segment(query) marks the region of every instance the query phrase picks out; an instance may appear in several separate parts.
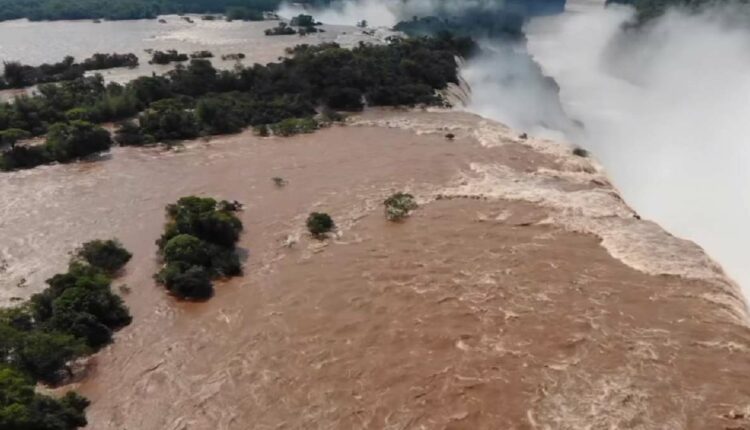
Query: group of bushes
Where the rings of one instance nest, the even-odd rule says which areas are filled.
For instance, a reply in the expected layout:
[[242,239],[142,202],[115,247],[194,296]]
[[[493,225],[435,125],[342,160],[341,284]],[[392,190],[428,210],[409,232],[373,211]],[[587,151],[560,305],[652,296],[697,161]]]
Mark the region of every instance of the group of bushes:
[[239,206],[228,202],[218,202],[214,199],[190,196],[182,198],[176,203],[167,206],[168,223],[163,234],[157,242],[165,266],[154,278],[177,297],[188,299],[207,299],[213,294],[212,279],[235,276],[241,274],[241,266],[235,246],[243,227],[241,222],[234,213]]
[[178,52],[175,50],[160,51],[158,50],[152,53],[152,58],[149,63],[152,64],[165,65],[174,62],[182,62],[187,61],[190,57],[186,54]]
[[214,56],[212,52],[207,50],[202,50],[200,51],[196,51],[191,54],[190,53],[190,58],[193,59],[201,58],[203,59],[207,58],[211,58]]
[[322,23],[318,22],[310,15],[301,14],[291,19],[289,25],[285,22],[280,22],[276,27],[265,30],[265,35],[270,36],[293,35],[298,33],[303,36],[309,33],[324,32],[316,27],[322,25]]
[[[419,207],[413,195],[406,193],[400,192],[392,195],[384,201],[385,215],[389,221],[400,221],[409,216],[412,211]],[[336,226],[331,216],[326,213],[314,212],[307,217],[306,226],[311,235],[315,238],[320,239],[325,238],[327,234],[334,230]]]
[[131,254],[115,240],[87,242],[77,251],[66,273],[55,275],[47,281],[49,287],[21,306],[0,310],[0,428],[12,430],[70,430],[86,425],[84,411],[89,401],[74,393],[70,393],[59,399],[36,393],[34,388],[37,381],[53,384],[62,381],[70,372],[66,364],[75,358],[94,352],[111,341],[113,331],[131,323],[131,316],[121,299],[111,291],[111,277],[130,260]]
[[276,27],[271,28],[265,30],[265,36],[273,36],[294,35],[298,33],[294,28],[290,26],[285,22],[279,22]]
[[[308,131],[316,127],[309,118],[317,114],[316,108],[322,106],[329,110],[360,110],[366,105],[387,106],[443,103],[436,91],[458,81],[455,57],[471,51],[473,44],[470,40],[441,35],[435,38],[393,39],[386,45],[363,45],[347,50],[334,43],[317,46],[302,45],[288,51],[290,56],[280,62],[218,71],[206,59],[192,59],[188,65],[178,65],[164,76],[147,76],[138,78],[123,86],[115,83],[105,84],[100,76],[79,78],[73,81],[39,86],[39,95],[18,97],[14,102],[0,103],[0,133],[10,129],[22,130],[33,136],[42,135],[53,128],[65,130],[83,127],[82,123],[71,125],[71,121],[90,123],[122,121],[141,113],[137,118],[124,124],[117,132],[117,141],[123,144],[137,144],[192,138],[196,136],[237,132],[248,126],[276,125],[269,128],[283,134],[296,130]],[[43,148],[33,149],[20,146],[1,155],[0,165],[7,169],[30,167],[41,163],[71,160],[52,156]],[[109,144],[101,131],[97,128],[93,144],[80,145],[83,151],[72,151],[76,157],[107,148]]]
[[4,72],[0,79],[0,89],[13,88],[21,88],[44,83],[74,80],[83,76],[86,71],[99,70],[121,67],[136,67],[139,61],[137,56],[131,53],[127,54],[106,54],[98,53],[80,63],[76,63],[74,57],[70,56],[65,57],[62,62],[51,64],[43,64],[39,66],[33,66],[23,65],[17,62],[4,62]]

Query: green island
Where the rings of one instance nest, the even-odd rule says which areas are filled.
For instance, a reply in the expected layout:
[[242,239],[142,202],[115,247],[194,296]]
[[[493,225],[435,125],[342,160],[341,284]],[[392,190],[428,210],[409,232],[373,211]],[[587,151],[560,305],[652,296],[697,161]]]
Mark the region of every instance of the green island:
[[[85,77],[57,84],[39,85],[37,95],[16,97],[13,101],[0,104],[0,140],[7,146],[0,156],[0,170],[24,169],[55,162],[70,162],[107,149],[113,144],[108,132],[96,124],[123,121],[116,131],[114,140],[121,145],[139,145],[238,132],[249,126],[283,135],[316,129],[315,116],[321,106],[330,111],[359,111],[365,106],[396,106],[441,105],[445,102],[435,93],[458,81],[457,56],[468,57],[477,49],[473,39],[442,33],[435,37],[393,38],[385,45],[362,44],[352,49],[345,49],[336,44],[300,45],[288,51],[289,57],[277,63],[236,68],[230,71],[217,71],[207,59],[193,59],[162,76],[140,77],[125,85],[114,83],[105,84],[101,76]],[[47,136],[43,145],[17,144],[20,137],[28,136]]]
[[114,331],[129,324],[132,318],[121,298],[111,291],[112,279],[132,257],[117,240],[96,240],[84,244],[77,250],[66,273],[58,274],[47,280],[48,287],[21,305],[0,310],[0,405],[0,428],[11,430],[70,430],[87,425],[84,411],[90,402],[72,391],[59,398],[38,393],[34,388],[38,382],[53,385],[62,383],[73,374],[69,365],[71,361],[95,352],[111,342]]
[[4,73],[0,77],[0,90],[12,88],[22,88],[45,83],[64,81],[68,81],[83,77],[86,71],[102,70],[120,67],[126,67],[133,68],[138,66],[139,62],[138,57],[133,53],[123,54],[109,54],[97,53],[80,63],[76,63],[74,57],[68,56],[58,63],[30,66],[11,61],[3,63]]
[[163,268],[155,275],[155,279],[178,298],[196,300],[205,300],[213,295],[212,279],[233,277],[241,274],[242,270],[236,247],[243,225],[235,213],[240,207],[239,203],[192,196],[180,198],[175,204],[168,205],[166,209],[168,221],[163,234],[156,242],[164,264]]

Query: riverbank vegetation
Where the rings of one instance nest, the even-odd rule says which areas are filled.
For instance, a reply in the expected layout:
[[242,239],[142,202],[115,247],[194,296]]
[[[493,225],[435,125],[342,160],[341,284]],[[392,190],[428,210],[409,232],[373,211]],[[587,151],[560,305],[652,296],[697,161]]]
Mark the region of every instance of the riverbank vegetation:
[[218,202],[214,199],[190,196],[182,198],[174,204],[168,205],[166,209],[168,220],[163,234],[157,242],[164,266],[154,278],[176,296],[183,299],[202,300],[209,298],[213,293],[212,279],[237,276],[242,272],[236,245],[243,227],[241,222],[234,213],[240,205],[227,202]]
[[264,127],[285,135],[296,130],[307,131],[317,128],[309,118],[316,115],[319,108],[331,111],[357,111],[366,106],[393,106],[440,105],[444,101],[435,93],[451,83],[458,83],[456,56],[468,56],[476,46],[471,39],[454,37],[445,33],[435,38],[394,38],[386,45],[362,44],[352,49],[345,49],[336,44],[301,45],[289,50],[289,56],[280,62],[219,71],[206,59],[192,59],[188,65],[179,65],[165,75],[140,77],[125,85],[113,83],[105,85],[100,76],[79,78],[73,81],[39,86],[38,95],[17,97],[14,101],[0,104],[0,133],[12,129],[24,131],[35,137],[48,133],[47,144],[40,146],[18,144],[2,153],[0,167],[5,170],[25,168],[52,162],[67,162],[109,148],[111,142],[105,131],[92,124],[128,120],[116,132],[118,143],[131,145],[194,138],[198,136],[233,133],[249,126]]
[[80,248],[71,262],[66,273],[56,275],[47,280],[48,288],[32,297],[29,301],[19,306],[0,310],[0,429],[70,430],[87,425],[84,412],[89,403],[86,399],[72,392],[57,398],[35,393],[35,383],[40,382],[57,384],[72,374],[68,364],[71,360],[94,352],[110,342],[114,331],[129,324],[132,319],[122,300],[112,292],[110,274],[120,270],[130,258],[130,254],[115,240],[89,242]]
[[68,81],[83,77],[86,71],[101,70],[122,67],[135,68],[139,63],[138,57],[133,53],[123,54],[107,54],[97,53],[80,63],[76,63],[74,57],[70,56],[65,57],[61,62],[36,66],[30,66],[11,61],[4,63],[4,72],[0,79],[0,89],[17,88],[22,88],[44,83]]

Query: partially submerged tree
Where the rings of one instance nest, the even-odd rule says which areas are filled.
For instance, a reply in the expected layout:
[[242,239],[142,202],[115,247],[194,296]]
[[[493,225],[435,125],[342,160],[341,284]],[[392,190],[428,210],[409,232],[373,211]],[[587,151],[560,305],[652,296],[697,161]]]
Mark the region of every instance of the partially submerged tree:
[[586,158],[589,156],[589,152],[585,149],[578,147],[577,147],[573,149],[572,153],[576,156],[584,158]]
[[386,216],[388,220],[393,221],[401,220],[409,215],[411,211],[417,209],[418,205],[415,200],[413,195],[406,193],[400,192],[392,195],[384,202]]
[[335,224],[332,218],[328,214],[324,213],[313,212],[309,216],[306,222],[307,229],[315,238],[323,238],[326,234],[330,232],[335,228]]

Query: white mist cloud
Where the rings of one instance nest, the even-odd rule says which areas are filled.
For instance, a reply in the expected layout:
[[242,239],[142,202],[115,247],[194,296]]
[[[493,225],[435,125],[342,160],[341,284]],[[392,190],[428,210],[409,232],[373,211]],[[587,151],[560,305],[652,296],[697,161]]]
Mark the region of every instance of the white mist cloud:
[[709,11],[698,16],[672,11],[641,34],[622,33],[621,26],[633,13],[627,8],[588,9],[580,13],[536,20],[529,27],[529,49],[543,67],[560,84],[562,102],[568,113],[585,124],[583,132],[571,137],[592,151],[603,164],[630,204],[645,216],[658,222],[674,234],[696,241],[724,266],[727,271],[750,292],[750,266],[746,250],[750,242],[750,59],[750,31],[728,24],[726,11]]
[[539,67],[527,53],[523,43],[494,40],[481,42],[483,55],[472,59],[462,69],[462,76],[472,89],[472,97],[466,109],[480,115],[500,121],[520,131],[530,132],[535,135],[551,138],[560,138],[564,132],[570,132],[576,128],[567,116],[559,102],[556,84],[551,80],[546,78]]

